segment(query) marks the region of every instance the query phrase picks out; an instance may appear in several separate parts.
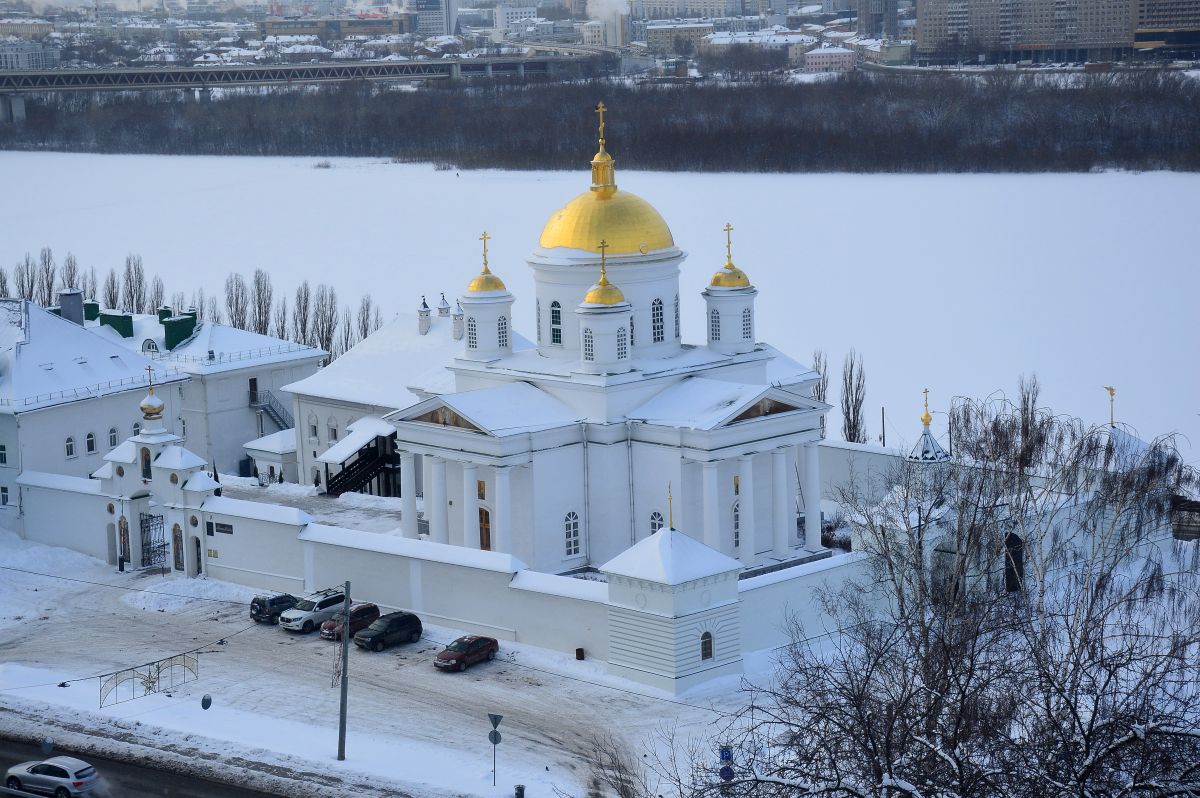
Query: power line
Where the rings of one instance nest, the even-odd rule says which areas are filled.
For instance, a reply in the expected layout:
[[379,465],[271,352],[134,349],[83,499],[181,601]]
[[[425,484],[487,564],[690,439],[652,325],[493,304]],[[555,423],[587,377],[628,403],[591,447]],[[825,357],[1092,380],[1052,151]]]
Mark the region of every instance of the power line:
[[123,586],[71,577],[34,571],[8,566],[0,565],[0,569],[33,575],[120,590],[126,592],[139,592],[183,599],[244,606],[245,601],[239,601],[199,596],[191,596],[134,587]]

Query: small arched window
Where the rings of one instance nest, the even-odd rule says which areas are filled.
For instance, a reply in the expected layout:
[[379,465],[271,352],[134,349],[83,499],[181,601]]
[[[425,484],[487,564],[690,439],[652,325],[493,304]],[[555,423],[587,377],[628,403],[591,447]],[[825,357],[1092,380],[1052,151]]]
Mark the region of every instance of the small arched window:
[[187,435],[187,427],[185,418],[179,417],[180,429],[180,436],[186,439]]
[[109,444],[110,448],[117,446],[118,442],[118,431],[116,427],[111,427],[109,431]]
[[135,422],[132,427],[132,432],[135,437],[141,434],[142,426],[140,423],[141,422]]
[[720,316],[718,310],[714,308],[710,310],[710,316],[709,320],[710,326],[709,337],[710,341],[720,341],[720,331],[721,333]]
[[85,449],[88,454],[92,454],[96,452],[96,436],[92,433],[89,432],[85,438]]
[[561,306],[558,301],[552,301],[550,308],[550,323],[551,345],[562,345],[562,323]]
[[502,349],[507,349],[509,345],[509,335],[508,320],[506,316],[501,316],[498,321],[498,346]]
[[150,339],[146,339],[143,343],[141,349],[143,353],[150,354],[154,354],[160,351],[158,346],[154,340]]
[[65,453],[66,457],[70,458],[75,456],[75,442],[73,437],[67,437],[65,443]]
[[702,660],[709,660],[713,658],[714,640],[711,632],[705,631],[700,638],[700,651]]
[[150,451],[147,447],[143,447],[140,452],[141,470],[141,475],[144,480],[149,480],[152,478],[151,463],[151,455]]
[[677,341],[681,339],[680,303],[679,295],[676,293],[674,300],[674,336]]
[[654,343],[659,343],[665,340],[664,310],[662,299],[655,298],[652,303],[652,339]]
[[653,511],[650,516],[650,533],[653,534],[662,529],[664,525],[664,519],[661,513],[657,511]]
[[627,333],[626,328],[622,327],[618,329],[617,338],[617,359],[620,360],[626,359],[628,355]]
[[753,337],[753,332],[752,313],[750,308],[744,308],[742,312],[742,338],[745,340],[751,340]]
[[468,317],[467,322],[467,347],[470,349],[476,349],[478,344],[478,338],[477,323],[474,317]]
[[580,552],[579,516],[573,511],[567,513],[564,519],[565,547],[565,552],[566,556],[577,556]]
[[536,299],[535,302],[536,328],[537,342],[540,346],[543,342],[542,331],[542,323],[540,299]]
[[732,513],[733,543],[734,548],[740,547],[740,501],[733,504]]
[[586,327],[583,331],[583,359],[586,361],[594,361],[594,343],[592,330]]

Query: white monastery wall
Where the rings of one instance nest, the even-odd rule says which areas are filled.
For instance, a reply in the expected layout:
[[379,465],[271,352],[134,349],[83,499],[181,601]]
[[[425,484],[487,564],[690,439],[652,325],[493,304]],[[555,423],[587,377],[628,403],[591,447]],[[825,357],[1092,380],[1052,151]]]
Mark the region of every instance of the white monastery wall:
[[[630,481],[627,467],[628,450],[624,440],[611,444],[600,444],[593,442],[588,443],[588,467],[591,492],[595,498],[589,502],[590,532],[587,544],[587,554],[591,564],[598,565],[611,559],[634,543],[631,533],[630,518]],[[635,527],[637,533],[644,537],[648,532],[648,517],[644,527]]]
[[789,629],[793,621],[799,624],[805,637],[815,637],[831,631],[828,620],[822,612],[817,593],[824,587],[867,576],[865,557],[858,553],[850,553],[743,580],[738,584],[742,650],[746,652],[778,647],[789,642]]
[[[534,550],[517,554],[535,570],[554,573],[582,565],[586,558],[588,542],[584,533],[586,526],[584,519],[587,511],[582,480],[577,477],[581,470],[581,444],[539,451],[534,456],[530,471],[534,509],[532,532],[543,537],[535,543]],[[567,557],[565,545],[565,519],[568,512],[574,512],[580,518],[581,552],[579,556]],[[593,540],[601,531],[593,524],[591,528]]]
[[[298,537],[303,527],[297,524],[254,519],[223,512],[201,512],[200,526],[196,529],[186,526],[188,537],[199,534],[205,557],[206,572],[212,577],[253,587],[299,594],[305,592],[304,547]],[[215,523],[230,524],[233,529],[232,534],[216,531]],[[214,522],[214,534],[207,535],[207,522]]]
[[[20,488],[25,539],[46,545],[63,547],[76,550],[110,563],[115,563],[115,528],[109,532],[114,536],[111,541],[103,534],[79,535],[80,530],[103,528],[105,503],[110,500],[99,493],[100,483],[96,480],[63,478],[56,475],[26,475],[31,479],[44,476],[63,487],[58,488],[27,484]],[[12,501],[16,503],[15,492]]]
[[880,490],[885,478],[898,463],[903,456],[899,451],[869,445],[825,440],[819,448],[822,498],[836,499],[833,486],[849,486],[853,480],[873,501],[882,498]]

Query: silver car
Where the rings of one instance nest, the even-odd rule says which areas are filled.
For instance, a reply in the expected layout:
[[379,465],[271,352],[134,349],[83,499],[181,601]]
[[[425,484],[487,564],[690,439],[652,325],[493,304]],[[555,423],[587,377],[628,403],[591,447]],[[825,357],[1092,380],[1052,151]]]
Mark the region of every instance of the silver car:
[[41,761],[32,761],[19,764],[7,769],[5,784],[10,790],[19,790],[62,798],[90,795],[99,782],[99,777],[95,768],[80,759],[64,756],[57,756]]
[[280,615],[279,624],[282,628],[307,634],[330,618],[345,605],[345,595],[344,590],[333,588],[317,592],[304,597],[291,608]]

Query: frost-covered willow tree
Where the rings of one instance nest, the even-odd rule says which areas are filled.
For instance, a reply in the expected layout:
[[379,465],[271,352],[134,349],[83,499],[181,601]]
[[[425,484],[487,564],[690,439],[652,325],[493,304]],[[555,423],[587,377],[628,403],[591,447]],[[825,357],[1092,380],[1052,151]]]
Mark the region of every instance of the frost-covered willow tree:
[[1182,462],[1170,438],[1144,443],[1118,428],[1092,426],[1039,409],[1036,381],[1023,383],[1018,401],[965,402],[952,409],[955,457],[951,462],[901,462],[883,478],[851,480],[838,496],[853,526],[855,548],[863,559],[861,575],[823,593],[828,625],[820,629],[797,626],[772,684],[748,690],[746,708],[728,719],[719,739],[734,746],[735,780],[719,789],[711,747],[686,767],[660,765],[657,776],[682,795],[800,796],[1141,796],[1200,795],[1200,542],[1175,540],[1171,530],[1181,498],[1194,494],[1197,475]]

